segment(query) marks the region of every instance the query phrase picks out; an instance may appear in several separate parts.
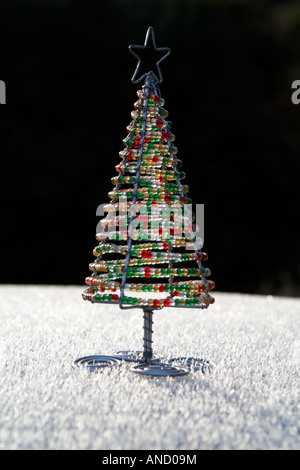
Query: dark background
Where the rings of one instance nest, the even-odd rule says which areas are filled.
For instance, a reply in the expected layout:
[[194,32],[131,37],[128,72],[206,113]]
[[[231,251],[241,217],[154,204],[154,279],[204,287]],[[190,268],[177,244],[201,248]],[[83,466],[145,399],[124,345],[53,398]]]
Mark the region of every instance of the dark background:
[[0,108],[1,193],[1,283],[83,284],[96,242],[96,206],[109,201],[107,194],[112,188],[110,178],[116,174],[115,166],[120,160],[118,153],[122,148],[139,86],[132,85],[131,80],[137,61],[128,51],[128,44],[143,44],[147,28],[153,25],[158,47],[171,47],[172,54],[161,66],[164,78],[161,90],[179,151],[178,155],[183,161],[192,201],[205,204],[205,250],[209,255],[209,266],[218,291],[300,296],[299,210],[300,108],[291,103],[292,82],[300,78],[300,2],[208,0],[112,0],[108,2],[65,0],[1,0],[1,21],[0,79],[6,82],[8,103]]

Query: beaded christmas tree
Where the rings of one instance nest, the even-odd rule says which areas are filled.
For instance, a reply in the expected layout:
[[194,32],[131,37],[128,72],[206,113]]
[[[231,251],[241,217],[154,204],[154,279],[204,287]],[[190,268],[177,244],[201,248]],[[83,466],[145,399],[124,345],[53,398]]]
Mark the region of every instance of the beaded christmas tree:
[[[164,108],[164,102],[158,85],[163,82],[159,64],[170,54],[170,48],[156,48],[153,27],[147,30],[144,46],[131,45],[128,50],[138,59],[138,64],[132,79],[134,85],[144,80],[142,88],[137,92],[138,99],[131,114],[132,121],[127,128],[128,135],[123,141],[125,148],[120,152],[121,162],[116,167],[118,174],[112,178],[114,188],[109,194],[110,202],[104,208],[106,215],[101,222],[103,230],[95,236],[100,243],[94,250],[95,261],[90,264],[91,275],[86,279],[87,288],[83,294],[83,298],[94,303],[109,303],[119,305],[120,309],[135,308],[142,308],[144,313],[144,351],[121,351],[113,356],[90,356],[76,360],[76,365],[85,365],[92,369],[117,364],[121,359],[139,363],[132,369],[136,372],[151,375],[180,375],[188,373],[190,366],[203,368],[209,365],[209,361],[192,358],[183,358],[171,359],[166,365],[152,352],[152,315],[154,311],[166,307],[206,308],[215,301],[209,293],[214,287],[214,283],[206,279],[210,274],[209,269],[203,267],[202,262],[207,259],[207,255],[201,251],[202,243],[197,235],[191,206],[192,202],[188,197],[189,187],[181,183],[185,175],[180,169],[183,163],[177,157],[178,151],[174,144],[175,137],[171,131],[171,122],[167,120],[168,113]],[[141,63],[140,53],[148,47],[150,35],[154,50],[163,56],[156,64],[157,73],[150,71],[138,77]]]

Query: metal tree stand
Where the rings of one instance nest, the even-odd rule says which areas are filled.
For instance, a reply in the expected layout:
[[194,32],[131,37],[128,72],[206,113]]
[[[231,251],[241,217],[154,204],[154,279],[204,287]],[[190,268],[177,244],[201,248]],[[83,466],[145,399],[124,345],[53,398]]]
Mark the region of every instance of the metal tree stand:
[[190,370],[189,366],[187,365],[172,366],[171,363],[164,363],[160,362],[160,357],[154,354],[152,347],[153,342],[152,337],[153,332],[152,328],[153,324],[153,309],[145,307],[143,310],[144,326],[143,351],[119,351],[116,355],[110,356],[96,355],[88,356],[76,359],[73,363],[74,367],[84,367],[93,372],[107,367],[120,366],[122,361],[139,363],[130,369],[137,374],[153,376],[180,376],[188,374]]

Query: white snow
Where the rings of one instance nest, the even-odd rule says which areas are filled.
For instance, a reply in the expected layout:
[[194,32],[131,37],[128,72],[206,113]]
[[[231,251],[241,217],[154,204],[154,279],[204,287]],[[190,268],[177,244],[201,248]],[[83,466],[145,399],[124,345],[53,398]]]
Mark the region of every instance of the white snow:
[[127,450],[145,449],[150,450],[247,450],[286,450],[299,449],[299,433],[300,299],[217,293],[213,293],[216,303],[207,310],[166,308],[154,313],[154,351],[165,357],[190,356],[208,358],[215,366],[211,375],[194,372],[182,377],[158,378],[140,376],[130,372],[130,363],[98,373],[72,368],[73,359],[93,354],[113,354],[120,350],[141,350],[143,342],[143,319],[141,309],[122,311],[116,306],[91,304],[80,299],[85,286],[25,286],[1,285],[0,290],[0,449],[69,450]]

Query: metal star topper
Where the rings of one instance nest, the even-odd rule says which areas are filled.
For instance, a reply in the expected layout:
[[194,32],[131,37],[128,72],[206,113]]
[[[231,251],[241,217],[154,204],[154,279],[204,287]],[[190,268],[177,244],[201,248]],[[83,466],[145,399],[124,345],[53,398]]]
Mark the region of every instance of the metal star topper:
[[[162,74],[160,68],[160,64],[166,57],[170,55],[171,51],[170,48],[164,47],[157,48],[155,38],[154,31],[153,27],[149,27],[146,34],[144,45],[130,45],[129,50],[134,56],[138,61],[137,67],[131,80],[133,84],[136,84],[143,80],[148,74],[152,74],[153,77],[158,84],[162,84],[163,80]],[[149,42],[150,34],[152,39],[152,47],[155,53],[165,53],[156,63],[156,67],[158,72],[158,77],[156,73],[151,70],[143,74],[141,77],[137,78],[139,73],[140,67],[142,62],[142,58],[136,53],[134,49],[137,49],[144,52],[149,51]]]

